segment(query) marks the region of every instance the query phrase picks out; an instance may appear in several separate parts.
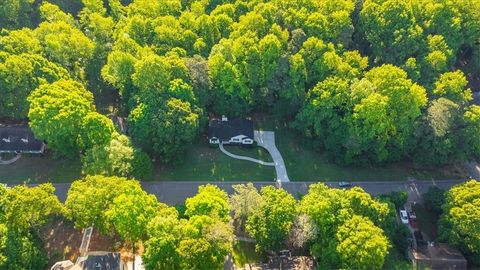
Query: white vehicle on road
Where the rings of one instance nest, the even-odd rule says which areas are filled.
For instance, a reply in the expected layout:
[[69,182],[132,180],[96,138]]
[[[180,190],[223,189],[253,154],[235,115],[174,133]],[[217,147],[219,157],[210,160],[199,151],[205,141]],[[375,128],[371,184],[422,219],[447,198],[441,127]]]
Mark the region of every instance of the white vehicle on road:
[[407,211],[404,209],[400,209],[400,218],[403,224],[409,224],[409,221]]

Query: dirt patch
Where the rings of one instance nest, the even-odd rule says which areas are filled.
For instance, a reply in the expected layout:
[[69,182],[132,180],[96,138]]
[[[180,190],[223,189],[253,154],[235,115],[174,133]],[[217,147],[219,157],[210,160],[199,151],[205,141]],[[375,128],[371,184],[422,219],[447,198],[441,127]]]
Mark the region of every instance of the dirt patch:
[[62,219],[57,219],[43,227],[41,231],[41,237],[44,242],[44,246],[47,253],[50,263],[54,263],[61,260],[70,260],[74,262],[78,256],[79,252],[78,250],[81,244],[83,234],[81,230],[78,230],[73,227],[73,224],[66,220]]
[[[83,235],[83,230],[74,228],[73,223],[63,218],[58,218],[43,227],[40,232],[49,261],[49,265],[53,265],[55,262],[63,260],[69,260],[75,262],[79,255],[79,248],[81,244]],[[123,242],[118,235],[110,236],[105,236],[100,234],[99,231],[94,229],[92,235],[89,247],[89,251],[96,251],[119,252],[122,254],[122,258],[126,261],[134,259],[133,258],[130,253],[132,249],[128,245],[124,245]]]

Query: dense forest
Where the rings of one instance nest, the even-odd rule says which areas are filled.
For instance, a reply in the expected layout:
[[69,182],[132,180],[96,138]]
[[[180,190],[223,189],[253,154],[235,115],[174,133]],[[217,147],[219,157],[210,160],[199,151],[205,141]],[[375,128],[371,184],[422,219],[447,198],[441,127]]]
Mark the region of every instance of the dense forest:
[[[36,136],[46,140],[57,155],[72,157],[82,154],[85,172],[140,177],[150,169],[148,154],[164,162],[180,160],[184,151],[202,131],[210,115],[248,116],[253,112],[269,113],[284,119],[300,132],[313,140],[318,148],[327,151],[336,162],[344,164],[380,163],[408,159],[421,163],[442,164],[480,157],[480,107],[472,104],[472,89],[478,88],[480,64],[480,3],[476,0],[291,0],[145,0],[123,1],[86,0],[66,1],[3,0],[0,4],[0,118],[28,119]],[[128,118],[130,138],[118,133],[109,119],[95,110],[94,99],[109,89],[116,89],[121,99],[120,114]]]

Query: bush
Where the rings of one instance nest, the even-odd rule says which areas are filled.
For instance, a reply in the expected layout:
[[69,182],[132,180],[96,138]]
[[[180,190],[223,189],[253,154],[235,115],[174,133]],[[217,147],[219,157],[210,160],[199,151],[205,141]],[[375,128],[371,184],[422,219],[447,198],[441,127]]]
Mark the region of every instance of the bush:
[[133,177],[139,180],[142,180],[151,177],[152,173],[152,163],[150,158],[147,154],[140,150],[136,149],[134,153],[134,157],[132,163],[132,173]]
[[410,231],[409,230],[405,225],[397,223],[395,227],[391,236],[390,237],[393,244],[399,253],[405,256],[407,255],[407,251],[409,244],[407,239],[410,235]]
[[437,187],[430,187],[428,191],[423,196],[424,200],[424,204],[427,209],[433,211],[439,216],[442,212],[442,205],[444,204],[445,200],[445,191]]

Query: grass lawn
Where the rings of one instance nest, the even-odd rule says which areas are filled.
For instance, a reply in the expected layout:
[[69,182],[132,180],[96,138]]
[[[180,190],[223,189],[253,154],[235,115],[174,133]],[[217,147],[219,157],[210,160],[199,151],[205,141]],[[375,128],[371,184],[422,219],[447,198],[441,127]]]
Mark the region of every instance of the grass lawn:
[[296,131],[288,127],[287,123],[276,120],[272,117],[263,115],[255,115],[255,120],[256,128],[262,130],[271,130],[275,131],[275,139],[277,147],[281,153],[285,162],[288,174],[291,181],[336,181],[340,180],[357,181],[374,181],[407,180],[410,176],[419,180],[442,179],[455,179],[465,177],[463,168],[458,169],[453,167],[441,168],[417,168],[407,162],[390,164],[382,167],[357,167],[351,166],[347,167],[338,165],[330,161],[325,153],[321,153],[314,150],[309,141]]
[[417,218],[417,222],[419,230],[421,231],[429,237],[429,239],[425,239],[431,241],[432,241],[436,239],[438,235],[437,233],[438,227],[437,222],[438,224],[438,218],[439,218],[436,214],[431,211],[427,210],[423,205],[419,204],[414,204],[413,209],[415,213]]
[[19,160],[12,164],[8,165],[0,165],[0,183],[14,184],[23,183],[35,183],[52,182],[56,183],[71,182],[81,177],[81,164],[80,160],[55,159],[49,155],[39,156],[28,156],[24,155]]
[[[272,181],[275,177],[275,171],[274,167],[264,166],[248,161],[234,159],[229,157],[222,153],[218,147],[210,147],[206,142],[205,138],[195,143],[187,152],[182,162],[175,165],[165,165],[157,163],[154,166],[153,180],[172,181]],[[259,147],[255,147],[251,148],[227,146],[226,150],[238,155],[242,155],[251,157],[266,161],[271,161],[271,158],[267,152]]]
[[[276,144],[284,159],[291,181],[336,181],[340,180],[357,181],[383,181],[406,180],[411,176],[419,180],[440,179],[456,179],[466,177],[461,168],[448,167],[444,168],[417,168],[407,162],[391,164],[383,167],[343,167],[329,161],[325,153],[320,153],[314,150],[309,142],[284,122],[276,120],[272,117],[263,115],[255,115],[256,128],[262,130],[271,130],[276,132]],[[206,137],[202,136],[187,151],[181,163],[172,165],[154,163],[153,177],[144,180],[165,181],[273,181],[275,177],[275,171],[274,167],[260,165],[252,162],[230,158],[224,154],[216,147],[209,147]],[[50,155],[32,157],[24,156],[12,165],[0,166],[0,182],[10,183],[70,182],[81,177],[81,164],[79,160],[53,159]],[[247,156],[269,162],[271,158],[267,151],[260,147],[249,148],[234,146],[226,146],[227,150],[235,154]],[[108,110],[112,105],[104,100],[98,100],[104,110]]]

